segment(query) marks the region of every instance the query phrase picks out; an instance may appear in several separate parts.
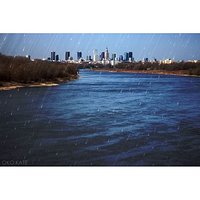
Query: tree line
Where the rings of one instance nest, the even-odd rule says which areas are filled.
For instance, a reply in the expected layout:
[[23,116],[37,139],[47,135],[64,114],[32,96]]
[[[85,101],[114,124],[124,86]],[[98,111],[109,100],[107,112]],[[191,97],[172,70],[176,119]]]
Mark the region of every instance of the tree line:
[[152,70],[157,70],[169,72],[172,71],[176,72],[180,72],[191,75],[200,75],[200,62],[195,63],[193,62],[183,62],[167,64],[161,63],[161,64],[157,62],[153,63],[147,62],[146,63],[140,62],[131,63],[125,62],[121,62],[123,63],[119,63],[113,66],[112,66],[109,64],[105,65],[101,64],[89,65],[88,67],[90,68],[114,70],[123,70],[127,71],[136,70],[141,70],[145,71]]
[[23,83],[36,82],[55,81],[59,79],[59,78],[68,80],[72,78],[77,78],[78,74],[77,64],[67,63],[54,62],[39,60],[39,59],[32,61],[28,58],[19,56],[14,57],[12,56],[8,56],[0,54],[0,81],[11,82],[11,81]]

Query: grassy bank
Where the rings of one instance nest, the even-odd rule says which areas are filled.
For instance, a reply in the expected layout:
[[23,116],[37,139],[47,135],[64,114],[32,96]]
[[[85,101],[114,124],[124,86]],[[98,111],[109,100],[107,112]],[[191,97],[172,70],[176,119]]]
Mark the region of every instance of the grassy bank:
[[68,63],[52,62],[40,60],[36,60],[32,61],[30,59],[23,57],[14,57],[10,56],[0,55],[0,88],[10,87],[14,87],[15,85],[22,86],[30,85],[33,86],[48,86],[73,79],[76,79],[78,76],[78,72],[77,65],[75,64]]

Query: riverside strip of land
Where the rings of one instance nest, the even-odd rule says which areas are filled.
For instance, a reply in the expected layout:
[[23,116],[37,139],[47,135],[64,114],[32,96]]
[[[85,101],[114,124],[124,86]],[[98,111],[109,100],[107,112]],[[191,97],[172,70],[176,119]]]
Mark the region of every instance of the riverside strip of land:
[[118,70],[112,69],[99,69],[95,68],[92,70],[96,71],[100,71],[113,72],[132,73],[147,74],[151,74],[166,75],[172,75],[181,76],[185,76],[200,77],[200,75],[192,75],[188,73],[189,72],[184,70],[180,71],[182,70],[177,71],[173,71],[157,70],[132,70],[116,69]]
[[69,78],[65,79],[58,79],[53,81],[39,82],[31,82],[27,83],[11,82],[0,82],[0,91],[6,90],[10,90],[24,87],[50,87],[59,85],[59,84],[67,82],[71,80],[75,80],[77,77],[78,76],[75,76],[68,79]]
[[10,56],[0,55],[0,90],[9,90],[24,87],[38,87],[51,86],[55,86],[61,83],[69,81],[78,78],[78,71],[77,64],[64,63],[58,62],[53,62],[38,60],[31,61],[30,59],[23,57],[16,57]]
[[104,65],[99,65],[91,66],[91,69],[98,71],[102,71],[119,72],[136,73],[157,74],[168,75],[187,76],[200,77],[200,63],[181,62],[181,63],[162,64],[156,63],[145,63],[139,62],[137,63],[120,63],[114,66],[108,65],[102,66]]

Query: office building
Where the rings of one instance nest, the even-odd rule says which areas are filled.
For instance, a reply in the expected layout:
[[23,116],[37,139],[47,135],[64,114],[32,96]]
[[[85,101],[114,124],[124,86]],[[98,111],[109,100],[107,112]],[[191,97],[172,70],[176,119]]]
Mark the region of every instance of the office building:
[[59,55],[56,55],[56,61],[59,61]]
[[56,53],[55,52],[51,52],[51,61],[55,61],[56,57]]
[[94,62],[98,62],[98,52],[95,48],[93,51],[93,60]]
[[77,53],[77,60],[80,60],[82,57],[82,52],[80,51],[78,52]]
[[114,60],[115,62],[116,58],[116,54],[114,54],[116,53],[112,54],[112,60]]
[[170,59],[166,59],[161,63],[168,64],[172,64],[172,60]]
[[88,55],[86,57],[87,62],[88,61],[92,61],[92,56]]
[[120,55],[119,57],[119,61],[123,61],[123,55]]
[[65,52],[65,59],[66,61],[69,60],[70,56],[70,52],[68,51],[69,52]]
[[129,61],[132,62],[133,60],[133,52],[129,52]]
[[105,59],[105,52],[102,52],[100,56],[100,59],[101,61]]
[[130,53],[126,52],[124,54],[124,61],[128,61],[129,59],[129,54]]
[[105,55],[105,60],[109,60],[109,55],[108,48],[106,48]]

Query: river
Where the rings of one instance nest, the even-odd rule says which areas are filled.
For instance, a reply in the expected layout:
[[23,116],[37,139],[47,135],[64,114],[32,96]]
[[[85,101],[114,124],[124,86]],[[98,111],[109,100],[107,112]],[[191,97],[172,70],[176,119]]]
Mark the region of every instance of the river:
[[104,72],[81,70],[79,79],[52,87],[30,88],[22,88],[14,90],[0,92],[0,165],[18,165],[17,162],[26,160],[26,165],[32,165],[37,166],[41,165],[50,166],[62,165],[71,166],[171,166],[181,166],[200,165],[200,78],[165,75],[139,74]]

